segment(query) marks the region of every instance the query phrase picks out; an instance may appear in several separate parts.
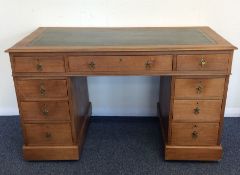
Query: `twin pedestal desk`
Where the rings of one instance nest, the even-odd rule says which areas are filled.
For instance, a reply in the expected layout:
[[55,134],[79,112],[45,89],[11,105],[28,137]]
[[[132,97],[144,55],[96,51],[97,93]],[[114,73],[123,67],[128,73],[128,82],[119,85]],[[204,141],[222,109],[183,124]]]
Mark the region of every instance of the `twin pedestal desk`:
[[87,76],[128,76],[132,75],[147,76],[160,76],[160,86],[159,97],[158,110],[163,137],[165,144],[165,160],[219,160],[222,156],[221,139],[226,98],[233,53],[236,48],[208,27],[171,27],[155,28],[39,28],[31,34],[8,50],[10,57],[13,75],[20,115],[22,130],[24,138],[23,155],[25,160],[79,160],[81,148],[82,150],[91,111],[91,104],[89,100],[87,80]]

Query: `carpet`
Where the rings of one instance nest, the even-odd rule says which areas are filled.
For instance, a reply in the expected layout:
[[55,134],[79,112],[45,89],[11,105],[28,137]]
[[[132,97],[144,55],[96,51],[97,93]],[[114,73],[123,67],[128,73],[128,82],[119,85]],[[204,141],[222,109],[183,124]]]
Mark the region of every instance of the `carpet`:
[[20,124],[18,116],[0,116],[0,175],[16,175],[20,174],[29,175],[105,175],[183,175],[236,175],[240,174],[240,118],[225,118],[222,144],[224,149],[223,159],[218,162],[170,161],[165,161],[163,155],[163,146],[158,119],[151,117],[92,117],[90,123],[84,147],[79,161],[24,161],[22,158],[22,146],[23,142],[21,134]]

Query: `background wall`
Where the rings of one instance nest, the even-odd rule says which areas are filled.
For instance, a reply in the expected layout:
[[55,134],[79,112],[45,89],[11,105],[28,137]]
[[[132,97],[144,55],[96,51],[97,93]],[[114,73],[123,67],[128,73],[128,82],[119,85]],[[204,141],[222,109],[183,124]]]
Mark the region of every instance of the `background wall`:
[[[190,26],[207,25],[211,27],[239,48],[240,46],[240,18],[239,13],[240,0],[203,0],[199,1],[187,0],[109,0],[43,0],[38,1],[28,0],[0,0],[0,100],[0,115],[16,115],[18,112],[15,94],[11,73],[10,64],[8,57],[4,50],[11,46],[16,42],[40,26],[123,26]],[[139,115],[155,115],[156,111],[156,103],[158,98],[155,94],[158,92],[159,83],[158,78],[154,77],[92,77],[88,79],[91,102],[93,102],[93,115],[130,115],[134,116]],[[234,57],[232,75],[231,77],[227,102],[226,116],[240,116],[240,81],[239,77],[240,63],[240,52],[236,51]]]

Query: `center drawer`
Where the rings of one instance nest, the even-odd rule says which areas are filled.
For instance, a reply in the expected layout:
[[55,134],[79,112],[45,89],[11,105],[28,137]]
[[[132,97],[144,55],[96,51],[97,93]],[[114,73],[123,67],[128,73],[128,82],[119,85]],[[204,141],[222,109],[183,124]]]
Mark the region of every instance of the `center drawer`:
[[49,80],[43,79],[30,79],[32,80],[24,79],[16,79],[16,82],[15,80],[16,85],[20,98],[24,99],[33,98],[62,98],[67,97],[67,84],[66,80],[60,79],[62,80],[52,79],[47,79]]
[[70,124],[66,123],[62,123],[64,124],[24,124],[25,136],[27,143],[27,145],[72,145],[73,143],[72,139],[71,128]]
[[172,55],[159,55],[157,56],[69,56],[68,58],[69,64],[69,68],[70,72],[77,72],[94,71],[92,72],[100,71],[104,72],[115,71],[171,71],[172,69]]
[[219,127],[219,123],[172,123],[172,139],[171,144],[176,145],[190,145],[188,146],[195,145],[203,145],[201,146],[208,145],[217,145]]

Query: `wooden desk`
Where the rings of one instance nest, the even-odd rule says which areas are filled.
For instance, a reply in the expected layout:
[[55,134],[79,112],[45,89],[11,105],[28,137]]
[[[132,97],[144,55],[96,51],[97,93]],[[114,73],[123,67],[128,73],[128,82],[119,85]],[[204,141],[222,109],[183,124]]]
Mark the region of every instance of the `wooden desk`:
[[160,95],[158,107],[163,136],[165,141],[165,160],[220,160],[222,155],[221,137],[224,113],[229,77],[231,70],[233,52],[236,48],[208,27],[184,27],[182,28],[40,28],[6,51],[10,54],[13,75],[19,108],[24,141],[23,151],[25,160],[77,160],[83,145],[88,124],[88,120],[91,115],[91,104],[89,100],[87,82],[87,76],[94,75],[141,75],[161,76],[161,82]]

